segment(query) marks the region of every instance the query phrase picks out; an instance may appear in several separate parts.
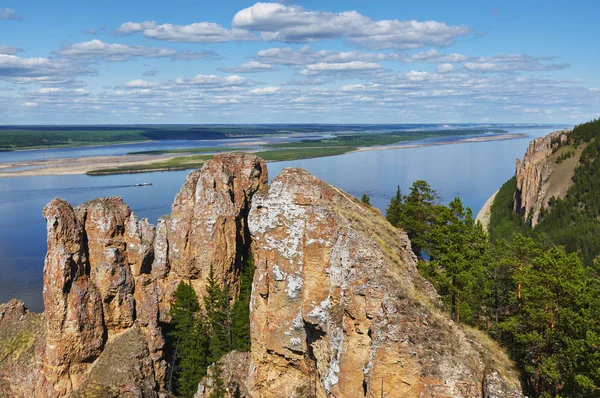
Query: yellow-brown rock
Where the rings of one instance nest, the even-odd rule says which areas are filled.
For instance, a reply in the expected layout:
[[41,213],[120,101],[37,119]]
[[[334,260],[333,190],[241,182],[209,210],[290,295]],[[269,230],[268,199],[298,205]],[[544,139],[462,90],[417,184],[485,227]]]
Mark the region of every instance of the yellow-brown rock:
[[[407,235],[390,225],[378,211],[299,169],[285,169],[268,188],[265,162],[250,154],[221,154],[190,175],[174,203],[172,214],[159,220],[156,228],[138,217],[118,198],[97,199],[74,208],[58,198],[44,208],[48,234],[48,250],[44,272],[45,315],[29,314],[19,301],[0,306],[0,394],[17,397],[166,396],[167,369],[164,350],[165,338],[159,322],[167,320],[174,290],[181,280],[190,281],[201,297],[210,267],[231,291],[237,290],[239,272],[243,259],[252,253],[256,267],[251,297],[251,353],[230,353],[220,360],[224,380],[232,397],[298,397],[307,395],[345,397],[380,396],[383,392],[389,397],[521,397],[518,380],[505,356],[495,345],[478,333],[460,328],[439,311],[439,300],[432,286],[418,275]],[[215,382],[209,376],[201,383],[197,396],[206,398]]]
[[492,353],[438,311],[436,294],[418,274],[409,241],[404,233],[394,228],[374,209],[299,169],[285,169],[272,183],[268,190],[255,195],[249,218],[253,254],[256,266],[251,304],[252,368],[249,385],[252,395],[258,397],[295,397],[308,388],[318,396],[353,397],[380,396],[382,387],[387,397],[481,397],[488,369],[499,367],[500,374],[508,375],[503,392],[505,397],[522,397],[516,374]]
[[565,142],[567,138],[568,130],[564,130],[551,133],[544,137],[537,138],[531,141],[522,161],[516,159],[516,170],[517,190],[515,194],[514,207],[515,211],[523,215],[525,220],[531,220],[532,228],[537,224],[540,212],[542,208],[547,206],[544,199],[549,188],[549,178],[557,166],[554,160],[549,158],[557,144],[555,139],[560,139],[561,144]]
[[246,219],[248,214],[252,195],[267,184],[268,178],[265,162],[253,154],[241,153],[227,153],[217,155],[199,170],[191,172],[174,202],[171,215],[159,220],[154,248],[155,254],[153,273],[160,282],[161,296],[161,316],[164,320],[174,291],[181,280],[186,280],[191,282],[199,296],[203,296],[205,289],[205,282],[212,265],[216,279],[226,283],[233,292],[237,289],[237,278],[242,257],[249,241]]

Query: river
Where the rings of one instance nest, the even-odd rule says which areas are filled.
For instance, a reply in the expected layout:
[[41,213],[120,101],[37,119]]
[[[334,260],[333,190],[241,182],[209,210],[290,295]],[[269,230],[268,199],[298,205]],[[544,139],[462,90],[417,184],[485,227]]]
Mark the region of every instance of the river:
[[[412,182],[418,179],[426,180],[439,194],[442,202],[446,203],[458,196],[476,213],[492,193],[514,174],[515,159],[523,156],[531,138],[542,136],[565,126],[547,126],[538,128],[503,128],[510,133],[525,133],[527,137],[511,140],[479,142],[356,152],[338,156],[268,164],[269,176],[274,177],[285,167],[299,167],[357,197],[365,193],[371,197],[371,203],[383,212],[398,185],[406,193]],[[148,217],[153,224],[162,215],[169,213],[171,204],[189,171],[177,171],[92,177],[84,175],[0,178],[0,303],[16,298],[22,299],[30,310],[43,311],[42,292],[43,265],[46,248],[46,234],[45,221],[41,215],[44,205],[57,196],[75,205],[102,196],[121,196],[140,217]],[[0,153],[1,162],[28,159],[63,157],[65,153],[72,156],[112,155],[130,152],[132,146],[137,150],[163,149],[165,144],[146,143],[97,148],[84,148]],[[235,144],[235,140],[200,142],[195,145],[210,147]],[[150,187],[134,187],[133,184],[151,182]],[[182,147],[177,141],[165,145],[170,148]],[[435,144],[436,140],[423,140],[428,144]]]

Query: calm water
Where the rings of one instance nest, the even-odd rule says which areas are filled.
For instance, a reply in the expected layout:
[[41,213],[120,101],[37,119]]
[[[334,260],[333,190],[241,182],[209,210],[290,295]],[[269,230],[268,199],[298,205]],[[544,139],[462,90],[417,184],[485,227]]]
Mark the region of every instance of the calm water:
[[[458,195],[476,213],[491,194],[514,174],[515,159],[523,155],[531,138],[545,135],[558,128],[545,127],[541,128],[509,128],[509,132],[527,133],[527,138],[512,140],[360,152],[333,157],[274,163],[268,165],[271,179],[285,167],[299,167],[328,182],[358,197],[365,193],[370,196],[373,205],[384,211],[397,186],[406,192],[414,180],[423,179],[439,192],[443,202],[448,202]],[[0,303],[13,298],[22,298],[31,310],[42,311],[42,275],[46,244],[45,222],[41,214],[45,204],[55,197],[60,197],[75,205],[102,196],[121,196],[138,215],[149,218],[154,224],[161,215],[169,213],[171,204],[189,171],[93,177],[83,175],[9,178],[0,179]],[[19,156],[65,157],[64,153],[79,153],[75,156],[125,153],[132,151],[127,145],[117,147],[67,150],[20,152]],[[152,144],[135,144],[135,150],[159,149]],[[199,143],[203,146],[218,146],[224,143],[212,141]],[[153,182],[152,187],[132,187],[136,183]],[[0,161],[7,161],[5,156],[15,154],[0,154]],[[171,148],[182,147],[175,142]],[[90,151],[83,155],[80,151]]]

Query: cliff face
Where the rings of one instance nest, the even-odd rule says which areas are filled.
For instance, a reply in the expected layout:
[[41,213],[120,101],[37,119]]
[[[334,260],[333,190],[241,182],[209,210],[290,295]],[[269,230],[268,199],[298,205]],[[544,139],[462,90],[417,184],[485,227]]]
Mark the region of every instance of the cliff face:
[[165,320],[176,286],[183,280],[190,281],[200,298],[205,293],[205,282],[212,265],[216,279],[225,281],[229,288],[235,291],[238,287],[238,275],[242,257],[247,255],[250,238],[246,223],[252,196],[259,189],[267,185],[268,177],[265,162],[253,155],[241,154],[223,154],[217,156],[200,170],[195,171],[190,174],[174,202],[171,215],[161,218],[158,223],[154,249],[155,259],[152,270],[155,279],[159,281],[159,295],[161,320]]
[[[74,208],[62,200],[54,200],[44,208],[48,232],[48,251],[44,272],[45,314],[27,313],[22,303],[16,301],[0,306],[0,394],[19,397],[165,396],[166,370],[162,322],[167,320],[173,293],[180,280],[190,281],[200,296],[204,293],[206,277],[211,266],[219,279],[233,291],[238,288],[240,262],[252,251],[256,265],[251,302],[251,353],[232,353],[223,358],[223,375],[241,396],[268,397],[296,397],[302,391],[320,396],[355,397],[380,396],[382,386],[388,397],[414,396],[433,397],[520,397],[518,381],[504,355],[488,340],[458,327],[439,311],[435,291],[419,276],[406,234],[390,226],[379,212],[299,169],[285,169],[268,187],[265,162],[250,154],[221,154],[190,175],[174,202],[172,214],[161,219],[155,228],[145,220],[141,220],[118,198],[98,199]],[[198,396],[209,396],[210,377],[199,388]]]
[[566,141],[568,132],[567,130],[554,132],[544,137],[537,138],[531,141],[522,162],[518,158],[516,161],[516,168],[517,190],[515,194],[514,209],[521,214],[526,220],[530,218],[532,223],[532,227],[537,224],[540,211],[543,207],[547,206],[546,200],[549,187],[550,187],[549,180],[557,166],[555,159],[551,158],[553,150],[552,140],[560,137],[561,142]]
[[[385,394],[389,397],[424,396],[480,397],[486,375],[498,366],[498,361],[438,311],[435,292],[418,273],[407,236],[390,225],[377,210],[361,204],[358,200],[298,169],[285,169],[272,183],[268,190],[261,192],[254,198],[249,220],[256,269],[251,306],[252,347],[251,358],[255,369],[250,378],[250,392],[259,397],[295,396],[303,388],[311,388],[317,396],[360,397]],[[519,395],[519,384],[514,383],[503,391],[506,397]]]

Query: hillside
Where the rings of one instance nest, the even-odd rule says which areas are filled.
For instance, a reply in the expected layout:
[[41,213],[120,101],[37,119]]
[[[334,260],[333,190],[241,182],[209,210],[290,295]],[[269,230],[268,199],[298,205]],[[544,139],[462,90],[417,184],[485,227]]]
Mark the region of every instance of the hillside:
[[[516,185],[505,185],[495,201],[496,212],[492,211],[490,229],[492,236],[499,237],[507,237],[515,230],[523,230],[530,234],[538,236],[544,235],[548,241],[564,247],[567,251],[577,253],[587,266],[594,266],[600,253],[600,241],[596,238],[600,232],[600,180],[597,176],[600,172],[600,119],[577,126],[571,131],[560,131],[532,141],[522,161],[517,160]],[[530,228],[523,229],[519,220],[506,210],[510,206]]]

